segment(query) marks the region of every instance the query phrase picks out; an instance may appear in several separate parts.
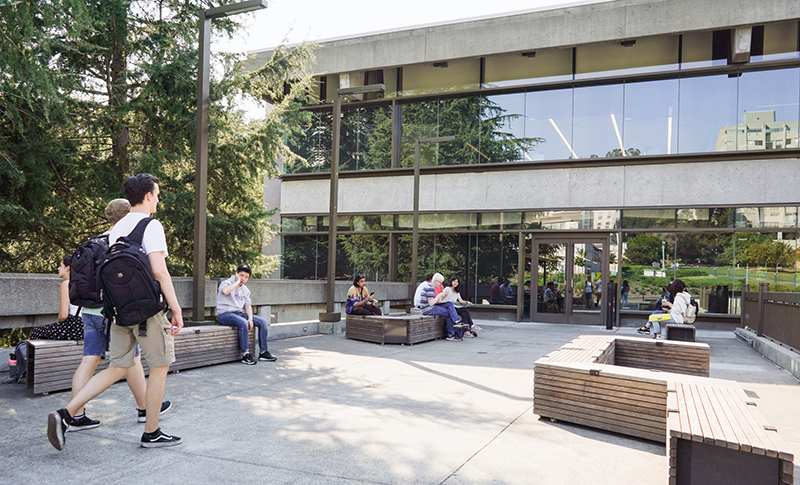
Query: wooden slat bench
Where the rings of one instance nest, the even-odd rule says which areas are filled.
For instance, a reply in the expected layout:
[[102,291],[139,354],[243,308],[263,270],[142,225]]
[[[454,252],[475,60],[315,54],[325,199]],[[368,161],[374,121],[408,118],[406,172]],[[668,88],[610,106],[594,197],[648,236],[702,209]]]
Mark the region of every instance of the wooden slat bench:
[[626,337],[581,336],[538,360],[534,365],[534,413],[542,416],[629,435],[667,444],[670,461],[670,484],[793,483],[793,457],[772,427],[766,424],[737,382],[708,378],[710,349],[707,344]]
[[[30,340],[28,348],[27,368],[27,387],[32,388],[34,395],[70,389],[72,384],[72,377],[81,361],[83,352],[83,341]],[[235,328],[223,326],[203,326],[201,327],[184,327],[175,338],[175,351],[176,361],[170,367],[170,371],[179,370],[235,361],[241,359],[241,353],[238,348],[238,332]],[[251,329],[249,341],[251,354],[255,352],[255,334]],[[107,358],[101,360],[97,367],[96,373],[106,368],[110,362]],[[142,361],[146,376],[150,372],[145,357]]]
[[387,343],[412,344],[438,339],[445,337],[445,325],[443,317],[425,316],[418,314],[404,314],[396,316],[388,315],[374,316],[346,315],[345,338],[383,344]]

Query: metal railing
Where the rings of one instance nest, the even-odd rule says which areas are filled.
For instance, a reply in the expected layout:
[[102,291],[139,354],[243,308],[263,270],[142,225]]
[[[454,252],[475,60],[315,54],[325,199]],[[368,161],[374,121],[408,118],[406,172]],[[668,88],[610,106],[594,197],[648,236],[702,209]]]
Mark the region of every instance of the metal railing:
[[764,336],[772,339],[800,353],[800,293],[778,292],[769,292],[769,283],[761,283],[757,291],[751,291],[750,285],[742,285],[742,326],[747,326],[756,331],[758,336]]

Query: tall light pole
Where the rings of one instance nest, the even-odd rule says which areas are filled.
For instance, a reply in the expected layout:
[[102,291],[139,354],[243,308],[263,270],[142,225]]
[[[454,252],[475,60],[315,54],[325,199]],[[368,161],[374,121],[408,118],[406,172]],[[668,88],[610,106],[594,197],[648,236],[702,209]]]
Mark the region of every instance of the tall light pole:
[[371,93],[382,93],[385,89],[384,84],[372,84],[370,85],[345,88],[336,90],[333,101],[333,118],[332,151],[329,213],[327,291],[326,311],[319,314],[320,321],[327,322],[338,322],[342,319],[340,313],[334,311],[335,307],[336,248],[338,208],[338,175],[341,117],[341,101],[342,97]]
[[195,193],[194,250],[193,287],[193,307],[192,322],[199,323],[205,321],[205,289],[207,214],[207,182],[210,92],[210,40],[211,20],[213,19],[267,8],[267,0],[249,0],[201,11],[199,19],[199,44],[198,89],[196,123],[196,168]]

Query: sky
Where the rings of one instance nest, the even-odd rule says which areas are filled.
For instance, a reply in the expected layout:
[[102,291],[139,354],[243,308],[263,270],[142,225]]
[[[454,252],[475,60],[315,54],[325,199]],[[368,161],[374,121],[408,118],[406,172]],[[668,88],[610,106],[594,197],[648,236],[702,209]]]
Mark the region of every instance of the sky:
[[503,0],[499,2],[439,0],[404,0],[396,3],[361,0],[268,0],[269,8],[255,13],[241,15],[245,28],[241,36],[235,39],[215,39],[212,43],[212,51],[241,52],[257,51],[277,46],[285,40],[289,43],[298,43],[306,41],[317,41],[378,31],[401,29],[414,26],[537,9],[544,9],[578,3],[597,3],[608,0],[580,1],[548,0]]

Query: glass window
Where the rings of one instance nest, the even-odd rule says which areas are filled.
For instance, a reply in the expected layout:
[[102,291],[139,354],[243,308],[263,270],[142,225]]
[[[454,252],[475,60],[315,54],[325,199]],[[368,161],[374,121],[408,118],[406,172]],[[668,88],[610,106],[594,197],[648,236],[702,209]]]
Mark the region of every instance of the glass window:
[[402,230],[413,230],[413,214],[401,214],[397,216],[397,229]]
[[332,142],[332,115],[330,111],[309,113],[309,121],[297,131],[290,134],[288,142],[289,149],[301,159],[287,160],[284,164],[284,173],[293,173],[324,172],[330,171]]
[[[401,142],[400,165],[404,167],[413,167],[415,162],[415,139],[439,137],[439,108],[440,102],[436,100],[403,104],[397,106],[401,111]],[[437,154],[436,146],[432,144],[422,144],[422,158],[428,161],[433,160],[434,166]]]
[[755,62],[773,60],[792,59],[800,57],[800,52],[798,52],[798,21],[793,20],[782,22],[770,23],[763,26],[763,55],[757,55],[751,56],[751,62]]
[[[518,270],[518,259],[519,251],[517,234],[482,234],[473,236],[471,250],[475,252],[475,259],[476,263],[473,269],[475,275],[473,280],[474,288],[474,303],[498,303],[515,305],[517,297]],[[491,287],[496,283],[500,285],[508,285],[510,289],[510,296],[506,297],[501,296],[500,300],[491,298]]]
[[572,135],[573,89],[561,89],[563,90],[527,92],[525,102],[525,136],[529,143],[523,158],[528,161],[553,160],[578,158],[572,147],[573,139]]
[[394,228],[394,216],[390,214],[383,214],[379,215],[351,216],[352,226],[352,230],[356,232],[373,231],[386,231]]
[[760,283],[770,283],[770,291],[797,291],[797,270],[798,232],[778,232],[770,233],[748,232],[739,232],[735,234],[735,257],[737,284],[736,288],[741,290],[741,284],[747,284],[756,289]]
[[625,83],[624,116],[624,145],[626,149],[626,154],[631,156],[672,154],[677,153],[678,138],[677,134],[678,96],[679,83],[677,79],[669,80],[631,83]]
[[798,208],[794,206],[788,207],[763,207],[739,208],[735,209],[736,228],[775,228],[784,227],[791,228],[798,227]]
[[707,227],[730,228],[734,227],[734,221],[735,209],[731,208],[727,208],[711,209],[707,208],[697,209],[686,208],[677,210],[677,228],[703,228]]
[[351,278],[356,274],[365,274],[370,281],[386,281],[388,273],[389,235],[371,234],[350,234],[337,236],[338,244],[337,250],[343,254],[344,258],[342,268],[340,268],[337,260],[337,280],[341,270],[343,278]]
[[353,170],[378,169],[386,169],[391,168],[392,130],[392,106],[373,106],[344,110],[341,125],[340,154],[340,170],[344,171]]
[[501,230],[506,229],[518,229],[522,227],[522,222],[523,212],[499,212],[497,213],[481,213],[480,218],[480,229],[497,229]]
[[[639,310],[652,312],[659,297],[666,294],[666,287],[669,283],[668,269],[673,259],[673,250],[674,244],[670,243],[669,237],[674,235],[666,233],[623,233],[621,276],[623,288],[621,299],[621,310]],[[627,296],[625,289],[627,285]]]
[[327,273],[327,236],[282,236],[283,254],[281,269],[281,277],[287,279],[326,279]]
[[623,85],[583,87],[574,89],[573,149],[580,158],[616,157],[623,156],[627,151],[623,144]]
[[282,217],[282,223],[281,232],[287,233],[294,232],[317,232],[317,223],[318,219],[317,216],[306,216],[304,217]]
[[568,80],[572,79],[572,49],[566,48],[564,49],[550,49],[520,53],[489,56],[485,57],[485,87],[498,87],[528,84],[535,82],[548,82]]
[[527,229],[562,230],[576,230],[604,228],[615,228],[618,224],[618,211],[543,211],[539,212],[525,212],[523,227]]
[[[493,161],[495,145],[491,143],[482,144],[481,127],[481,115],[484,110],[485,98],[475,97],[444,99],[440,101],[439,124],[437,136],[455,136],[455,141],[442,143],[427,144],[423,153],[435,154],[434,165],[456,165],[482,163],[488,163]],[[422,165],[429,165],[431,160],[424,156],[425,163]]]
[[403,95],[427,94],[472,89],[477,89],[480,84],[480,59],[460,59],[431,63],[417,64],[403,67],[403,76],[402,81]]
[[[351,216],[343,215],[337,215],[337,231],[351,231]],[[319,229],[321,231],[327,232],[329,229],[329,216],[322,216],[321,219]]]
[[800,110],[800,68],[742,73],[740,78],[739,89],[738,109],[743,118],[737,127],[725,127],[727,129],[737,128],[736,146],[738,150],[798,148],[798,119]]
[[679,35],[640,38],[622,43],[617,42],[592,44],[583,46],[578,46],[575,51],[575,79],[597,77],[600,72],[604,75],[616,75],[624,73],[636,73],[669,70],[678,68]]
[[439,230],[446,229],[455,230],[476,228],[476,214],[472,213],[437,213],[433,214],[420,214],[419,219],[419,230]]
[[628,229],[672,228],[676,227],[676,223],[675,219],[676,213],[676,209],[657,209],[653,210],[622,210],[622,228]]
[[733,101],[737,95],[737,78],[724,75],[680,79],[680,96],[678,130],[678,149],[680,153],[694,153],[731,150],[726,142],[736,140],[736,105]]
[[523,159],[523,154],[534,145],[534,141],[525,137],[525,92],[505,95],[489,96],[483,98],[481,109],[481,153],[487,155],[483,162],[501,163],[517,161]]

